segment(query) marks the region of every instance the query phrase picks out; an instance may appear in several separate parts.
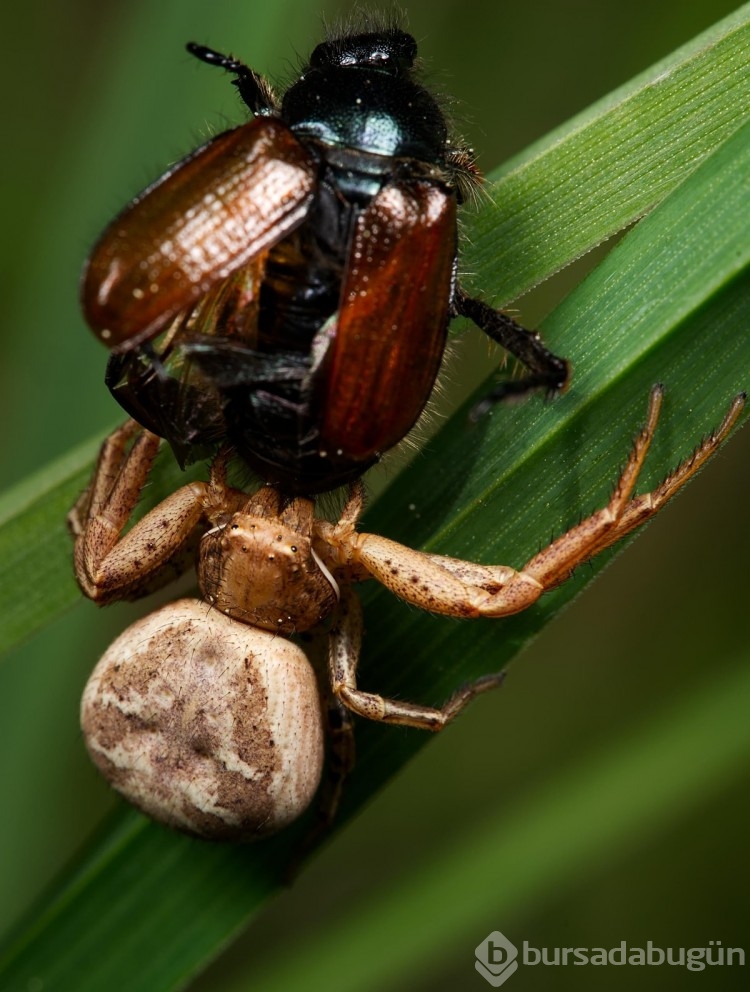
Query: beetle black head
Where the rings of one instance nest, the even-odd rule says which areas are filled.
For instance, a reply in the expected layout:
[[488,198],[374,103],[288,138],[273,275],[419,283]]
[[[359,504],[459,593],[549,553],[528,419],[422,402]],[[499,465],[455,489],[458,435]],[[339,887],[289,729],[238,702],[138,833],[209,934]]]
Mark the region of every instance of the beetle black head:
[[380,68],[391,73],[412,69],[417,53],[417,47],[415,39],[407,33],[398,29],[373,31],[336,38],[319,44],[314,50],[310,58],[310,67],[317,68],[328,66],[352,66]]
[[296,134],[319,141],[325,145],[384,156],[413,159],[440,166],[445,165],[447,133],[445,118],[434,98],[413,76],[417,47],[414,37],[399,29],[390,27],[382,30],[373,30],[340,35],[317,46],[299,78],[284,94],[280,116]]

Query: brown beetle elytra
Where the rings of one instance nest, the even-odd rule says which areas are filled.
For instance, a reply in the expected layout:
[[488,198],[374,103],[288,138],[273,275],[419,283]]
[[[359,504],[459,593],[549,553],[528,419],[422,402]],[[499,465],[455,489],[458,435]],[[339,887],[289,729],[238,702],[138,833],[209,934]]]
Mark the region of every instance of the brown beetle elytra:
[[463,292],[457,282],[456,206],[479,177],[469,149],[452,139],[439,104],[417,80],[415,40],[391,25],[331,38],[317,47],[297,81],[278,99],[264,78],[236,60],[195,44],[187,47],[197,58],[228,70],[255,119],[208,142],[136,198],[108,228],[92,252],[83,279],[83,311],[98,336],[113,349],[106,379],[116,398],[139,423],[168,440],[183,465],[226,440],[259,476],[296,493],[316,493],[355,479],[407,434],[423,411],[439,371],[450,319],[465,315],[527,365],[526,377],[499,385],[493,398],[538,387],[554,392],[566,386],[568,365],[507,316]]

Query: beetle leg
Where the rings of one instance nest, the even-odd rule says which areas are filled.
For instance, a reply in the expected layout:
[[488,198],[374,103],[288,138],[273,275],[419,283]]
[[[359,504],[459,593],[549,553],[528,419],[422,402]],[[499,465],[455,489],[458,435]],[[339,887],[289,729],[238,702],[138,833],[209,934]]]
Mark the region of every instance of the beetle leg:
[[448,723],[476,696],[500,685],[503,679],[503,673],[489,675],[459,689],[442,708],[437,708],[391,699],[357,688],[356,676],[362,637],[362,615],[360,601],[349,587],[344,587],[337,615],[336,625],[331,635],[329,662],[332,689],[345,706],[357,714],[370,720],[434,731],[440,730]]
[[279,112],[279,103],[268,81],[262,76],[240,61],[204,46],[191,42],[186,45],[188,52],[200,60],[210,65],[215,65],[235,75],[233,82],[243,101],[255,115],[268,116]]
[[537,554],[519,571],[503,565],[485,566],[438,555],[420,553],[377,535],[349,533],[339,534],[339,563],[359,579],[357,568],[363,569],[405,601],[431,612],[458,617],[499,617],[513,614],[529,607],[545,592],[563,583],[577,567],[612,545],[653,516],[700,468],[727,437],[743,409],[745,398],[743,393],[735,399],[720,426],[652,492],[633,497],[632,494],[656,428],[663,395],[662,387],[656,385],[651,392],[647,422],[635,440],[631,453],[607,506],[569,530]]
[[141,431],[128,451],[127,445],[139,428],[129,420],[103,443],[90,487],[76,503],[69,517],[69,526],[75,538],[74,564],[77,581],[88,598],[102,604],[118,599],[137,598],[171,580],[190,565],[194,546],[191,542],[209,493],[209,486],[199,482],[184,486],[161,503],[121,537],[122,532],[132,516],[158,450],[159,438],[147,431]]
[[492,307],[480,300],[469,296],[459,288],[455,292],[454,304],[457,314],[468,318],[496,342],[522,362],[529,372],[519,379],[502,382],[496,385],[492,391],[474,407],[470,415],[472,420],[478,420],[496,403],[507,397],[522,395],[533,389],[542,388],[552,394],[566,389],[570,371],[569,363],[550,352],[544,345],[538,332],[528,330],[503,312]]

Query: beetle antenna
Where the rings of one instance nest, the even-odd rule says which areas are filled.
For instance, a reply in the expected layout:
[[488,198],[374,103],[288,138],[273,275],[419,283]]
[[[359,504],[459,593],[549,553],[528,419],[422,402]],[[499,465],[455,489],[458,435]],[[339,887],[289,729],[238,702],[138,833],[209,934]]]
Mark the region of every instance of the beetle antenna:
[[269,82],[262,76],[251,69],[245,64],[231,56],[225,55],[205,46],[191,42],[185,45],[189,53],[207,64],[217,66],[235,75],[234,83],[243,101],[255,116],[272,116],[278,113],[279,105],[275,94]]

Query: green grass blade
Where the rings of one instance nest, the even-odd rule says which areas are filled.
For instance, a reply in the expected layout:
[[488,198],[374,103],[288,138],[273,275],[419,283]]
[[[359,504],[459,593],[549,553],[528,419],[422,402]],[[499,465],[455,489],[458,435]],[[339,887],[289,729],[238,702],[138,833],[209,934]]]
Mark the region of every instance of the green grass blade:
[[468,223],[469,247],[463,260],[466,272],[477,273],[477,287],[491,286],[495,304],[507,303],[648,212],[750,116],[750,5],[745,4],[736,12],[544,138],[491,174],[493,209],[484,209]]
[[[0,652],[22,641],[50,619],[72,605],[78,599],[78,591],[71,572],[70,541],[66,532],[65,517],[74,500],[87,483],[96,446],[88,444],[5,493],[0,500],[0,598],[3,608],[0,624]],[[38,540],[41,534],[45,535],[44,541]]]

